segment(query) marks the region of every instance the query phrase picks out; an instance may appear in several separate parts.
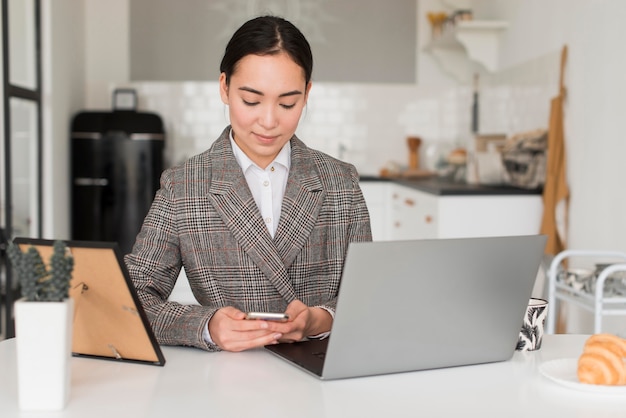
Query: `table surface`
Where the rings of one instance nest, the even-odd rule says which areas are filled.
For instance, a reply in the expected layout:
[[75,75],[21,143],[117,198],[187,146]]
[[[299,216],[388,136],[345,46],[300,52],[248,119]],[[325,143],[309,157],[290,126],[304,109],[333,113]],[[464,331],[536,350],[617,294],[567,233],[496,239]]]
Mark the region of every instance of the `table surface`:
[[579,357],[586,335],[546,335],[541,350],[533,352],[516,352],[511,360],[497,363],[322,382],[262,349],[240,353],[210,353],[187,347],[162,347],[167,361],[164,367],[85,358],[72,358],[72,382],[70,400],[64,411],[53,413],[21,413],[17,404],[15,339],[0,342],[0,415],[4,418],[24,416],[49,417],[173,417],[182,416],[243,417],[446,417],[468,416],[497,417],[626,417],[626,393],[592,393],[561,385],[541,375],[538,368],[542,362],[554,359]]

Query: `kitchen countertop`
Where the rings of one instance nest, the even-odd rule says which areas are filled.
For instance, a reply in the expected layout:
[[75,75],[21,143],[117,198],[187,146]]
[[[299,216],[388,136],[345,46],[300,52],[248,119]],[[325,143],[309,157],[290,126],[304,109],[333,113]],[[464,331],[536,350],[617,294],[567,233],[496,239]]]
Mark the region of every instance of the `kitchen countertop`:
[[443,196],[460,195],[541,195],[542,189],[533,189],[529,190],[507,185],[492,185],[471,184],[459,182],[455,182],[435,177],[420,179],[390,178],[375,176],[360,176],[360,182],[391,182],[435,195]]

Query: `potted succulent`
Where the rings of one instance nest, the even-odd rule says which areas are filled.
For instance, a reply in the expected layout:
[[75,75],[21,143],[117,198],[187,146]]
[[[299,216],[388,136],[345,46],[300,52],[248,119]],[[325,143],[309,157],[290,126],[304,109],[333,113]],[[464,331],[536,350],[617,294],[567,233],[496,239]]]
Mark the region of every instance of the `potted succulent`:
[[63,241],[55,241],[48,265],[44,262],[37,247],[30,246],[24,253],[16,243],[10,242],[7,251],[12,268],[20,286],[22,298],[16,301],[14,306],[15,318],[18,381],[19,406],[23,410],[60,410],[64,408],[69,398],[70,368],[72,337],[73,300],[68,296],[74,263],[73,258]]

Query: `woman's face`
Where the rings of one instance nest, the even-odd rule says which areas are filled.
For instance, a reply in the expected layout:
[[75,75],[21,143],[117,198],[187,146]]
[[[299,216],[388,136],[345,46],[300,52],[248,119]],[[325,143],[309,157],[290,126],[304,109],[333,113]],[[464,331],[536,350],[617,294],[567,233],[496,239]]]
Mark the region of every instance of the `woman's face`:
[[224,72],[220,77],[220,93],[223,102],[229,106],[229,114],[235,141],[251,160],[262,168],[266,168],[295,133],[303,109],[306,103],[311,84],[306,85],[303,69],[286,54],[282,52],[276,55],[247,55],[238,62],[227,87]]

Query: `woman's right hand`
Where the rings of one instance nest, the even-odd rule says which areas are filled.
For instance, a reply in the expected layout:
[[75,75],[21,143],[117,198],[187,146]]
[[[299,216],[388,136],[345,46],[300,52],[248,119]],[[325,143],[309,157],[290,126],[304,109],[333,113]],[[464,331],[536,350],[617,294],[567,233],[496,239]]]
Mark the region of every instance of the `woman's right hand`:
[[211,338],[216,345],[223,350],[237,352],[272,344],[276,344],[282,336],[282,334],[271,329],[274,325],[262,320],[245,320],[245,313],[233,307],[229,306],[217,310],[211,319],[208,324],[209,331]]

